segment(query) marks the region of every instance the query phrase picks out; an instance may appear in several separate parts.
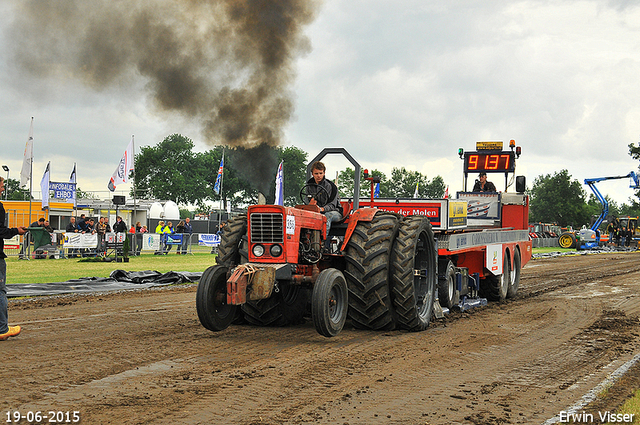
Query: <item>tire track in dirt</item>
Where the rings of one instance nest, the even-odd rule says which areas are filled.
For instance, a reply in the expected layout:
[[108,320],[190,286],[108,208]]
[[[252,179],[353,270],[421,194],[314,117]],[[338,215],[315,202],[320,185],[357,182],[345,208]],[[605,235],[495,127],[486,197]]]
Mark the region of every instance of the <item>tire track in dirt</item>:
[[362,424],[541,423],[577,399],[611,369],[638,350],[638,333],[623,333],[624,326],[611,327],[611,320],[633,330],[632,315],[638,313],[637,295],[640,291],[640,271],[633,255],[611,255],[604,259],[576,257],[572,259],[536,260],[523,273],[521,298],[468,313],[456,313],[436,322],[425,333],[373,332],[347,329],[334,339],[318,336],[311,323],[288,328],[260,328],[236,325],[221,333],[212,333],[199,326],[194,306],[195,288],[78,298],[42,301],[11,310],[11,319],[27,324],[24,334],[4,346],[7,362],[24,364],[17,373],[3,371],[2,379],[13,389],[4,400],[7,409],[81,410],[84,423],[223,423],[227,424],[336,423]]

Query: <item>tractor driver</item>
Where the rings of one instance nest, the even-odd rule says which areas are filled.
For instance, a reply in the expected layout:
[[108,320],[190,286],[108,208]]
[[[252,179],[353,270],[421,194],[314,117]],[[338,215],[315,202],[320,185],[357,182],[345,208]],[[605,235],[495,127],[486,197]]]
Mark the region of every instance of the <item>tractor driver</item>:
[[497,192],[495,185],[491,182],[487,180],[487,175],[484,171],[479,174],[479,180],[476,180],[475,184],[472,191],[475,192]]
[[[333,182],[325,178],[326,167],[322,162],[318,161],[313,163],[311,168],[312,174],[312,178],[307,181],[307,194],[314,197],[309,202],[310,205],[317,205],[320,209],[327,219],[327,231],[326,236],[328,237],[329,232],[332,222],[339,222],[342,218],[342,208],[338,198],[338,188]],[[319,188],[316,186],[320,186],[326,190]]]

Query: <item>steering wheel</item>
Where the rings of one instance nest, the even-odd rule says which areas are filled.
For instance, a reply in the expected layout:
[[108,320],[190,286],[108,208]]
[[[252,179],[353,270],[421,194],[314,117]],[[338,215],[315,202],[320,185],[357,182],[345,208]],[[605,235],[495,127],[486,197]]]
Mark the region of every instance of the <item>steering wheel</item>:
[[[301,188],[300,193],[300,197],[301,201],[305,204],[309,204],[311,199],[315,199],[319,206],[323,207],[330,199],[330,195],[327,189],[323,186],[319,185],[315,183],[307,183]],[[319,198],[323,198],[323,196],[318,196],[322,194],[323,192],[326,196],[326,201],[321,206]],[[316,193],[312,194],[307,193],[307,189],[312,187],[316,189]]]

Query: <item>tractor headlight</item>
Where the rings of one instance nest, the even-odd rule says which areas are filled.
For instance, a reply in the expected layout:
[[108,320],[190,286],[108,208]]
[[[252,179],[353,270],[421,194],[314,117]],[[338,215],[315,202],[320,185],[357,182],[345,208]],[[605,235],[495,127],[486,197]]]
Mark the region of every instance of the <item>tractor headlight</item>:
[[279,257],[282,253],[282,248],[281,246],[276,244],[277,245],[272,245],[270,249],[270,253],[272,257]]
[[254,245],[252,251],[254,256],[259,257],[263,256],[265,251],[264,247],[262,245],[256,244],[258,245]]

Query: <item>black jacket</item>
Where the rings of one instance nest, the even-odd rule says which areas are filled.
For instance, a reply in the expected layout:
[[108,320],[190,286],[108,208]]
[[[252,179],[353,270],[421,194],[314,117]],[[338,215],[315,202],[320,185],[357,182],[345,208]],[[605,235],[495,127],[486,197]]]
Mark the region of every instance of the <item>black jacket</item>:
[[4,251],[4,239],[9,239],[13,237],[19,233],[17,228],[9,228],[5,226],[6,213],[2,203],[0,201],[0,258],[4,259],[7,257]]
[[[319,184],[315,184],[315,180],[312,176],[307,182],[308,186],[307,190],[307,194],[316,196],[318,206],[323,207],[327,211],[336,211],[343,215],[342,207],[339,200],[339,199],[337,186],[331,181],[325,178],[322,179]],[[316,187],[321,185],[325,190]]]

